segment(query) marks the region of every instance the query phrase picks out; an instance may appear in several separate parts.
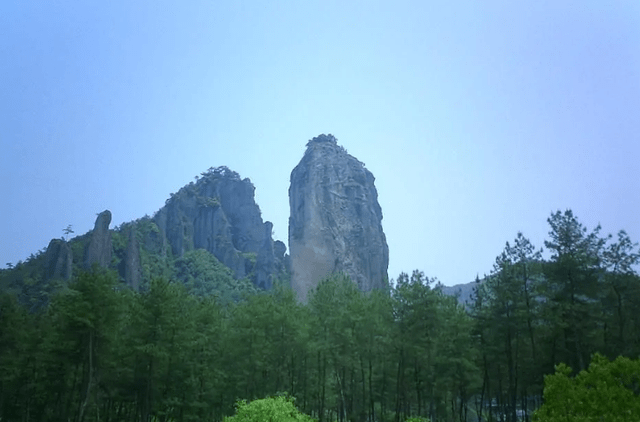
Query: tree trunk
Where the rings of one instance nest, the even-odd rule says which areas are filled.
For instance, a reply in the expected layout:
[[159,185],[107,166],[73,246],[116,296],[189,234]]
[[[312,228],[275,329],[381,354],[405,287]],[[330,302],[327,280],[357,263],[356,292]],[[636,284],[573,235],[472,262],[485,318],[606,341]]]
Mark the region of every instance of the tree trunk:
[[93,330],[90,330],[89,335],[89,360],[88,379],[83,401],[79,410],[78,422],[83,422],[86,408],[88,401],[89,401],[91,389],[93,381]]

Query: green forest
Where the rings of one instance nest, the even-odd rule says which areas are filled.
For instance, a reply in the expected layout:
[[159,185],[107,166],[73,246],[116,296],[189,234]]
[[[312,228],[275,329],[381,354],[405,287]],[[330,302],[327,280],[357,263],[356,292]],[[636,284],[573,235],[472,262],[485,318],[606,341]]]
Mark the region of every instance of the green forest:
[[0,295],[0,421],[229,421],[414,421],[640,421],[640,274],[640,249],[623,230],[615,236],[601,235],[599,226],[589,231],[569,209],[551,214],[544,253],[519,232],[497,255],[492,273],[476,282],[473,296],[466,303],[443,293],[437,280],[418,270],[400,274],[387,289],[363,293],[344,274],[334,274],[320,283],[305,305],[298,302],[285,279],[266,292],[232,279],[227,269],[206,252],[195,250],[178,259],[175,272],[149,278],[137,292],[123,284],[115,271],[97,268],[76,274],[70,282],[54,283],[31,294],[26,263],[0,271],[0,280],[22,277],[23,291],[5,289]]

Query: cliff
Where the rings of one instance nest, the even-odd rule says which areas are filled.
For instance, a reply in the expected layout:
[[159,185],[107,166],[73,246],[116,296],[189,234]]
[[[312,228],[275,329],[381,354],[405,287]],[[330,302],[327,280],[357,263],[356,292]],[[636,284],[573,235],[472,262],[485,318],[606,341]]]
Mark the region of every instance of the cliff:
[[61,239],[52,239],[49,244],[44,255],[45,255],[45,271],[44,276],[48,279],[60,279],[69,280],[72,275],[72,268],[73,256],[72,251],[67,242]]
[[[51,241],[47,250],[31,257],[17,268],[9,269],[0,274],[0,288],[14,290],[27,300],[37,297],[37,305],[41,306],[47,299],[38,293],[53,291],[59,284],[50,284],[50,280],[68,280],[81,269],[91,269],[94,265],[117,271],[121,280],[135,290],[145,289],[148,282],[154,278],[178,279],[188,284],[188,289],[199,294],[216,294],[221,301],[236,300],[245,294],[255,291],[255,287],[270,289],[276,279],[288,280],[288,257],[284,243],[272,239],[272,223],[262,219],[260,209],[254,199],[255,187],[248,178],[243,178],[226,167],[210,168],[170,197],[162,208],[152,217],[146,216],[111,229],[112,213],[107,210],[98,214],[93,230],[69,240],[55,239]],[[22,283],[27,280],[37,280],[33,286]]]
[[388,248],[381,223],[382,213],[378,200],[373,176],[363,164],[344,150],[332,135],[321,135],[309,141],[303,158],[291,173],[289,196],[290,203],[289,240],[291,267],[291,284],[301,301],[305,301],[309,292],[327,275],[337,272],[347,273],[363,292],[387,286]]
[[166,238],[174,257],[181,257],[185,252],[195,249],[205,249],[232,270],[234,277],[238,279],[248,277],[255,285],[264,289],[270,289],[276,273],[283,265],[281,256],[277,256],[272,237],[272,222],[263,222],[260,210],[254,199],[255,188],[248,178],[242,179],[238,174],[225,167],[210,168],[197,181],[184,187],[169,199],[164,207],[156,213],[153,220],[159,229],[161,237]]
[[112,252],[111,234],[109,227],[112,217],[111,213],[108,209],[98,214],[94,228],[91,233],[90,238],[85,255],[85,268],[90,269],[94,263],[101,267],[107,267],[111,264]]
[[142,273],[139,244],[136,225],[132,224],[127,231],[127,245],[124,253],[123,266],[122,272],[124,273],[124,279],[129,286],[136,291],[138,291],[141,281]]

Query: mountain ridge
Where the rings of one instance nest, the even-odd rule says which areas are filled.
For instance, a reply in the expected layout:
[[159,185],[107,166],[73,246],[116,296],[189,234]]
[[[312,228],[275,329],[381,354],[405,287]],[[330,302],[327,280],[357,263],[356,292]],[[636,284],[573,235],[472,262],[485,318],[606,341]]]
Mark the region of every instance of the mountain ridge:
[[[208,169],[168,198],[163,206],[150,217],[146,216],[109,228],[113,216],[108,209],[98,213],[94,228],[86,233],[70,239],[52,239],[47,248],[11,269],[3,269],[0,273],[0,288],[15,292],[25,300],[37,303],[40,307],[55,290],[81,271],[96,269],[106,269],[116,271],[122,282],[135,290],[144,289],[151,279],[159,277],[170,278],[181,274],[184,282],[203,278],[198,272],[207,267],[212,273],[207,275],[213,283],[233,285],[231,290],[248,291],[254,288],[269,289],[279,279],[288,280],[286,248],[283,242],[272,239],[272,223],[262,220],[260,208],[255,201],[253,183],[225,166]],[[188,253],[199,249],[206,250],[212,257]],[[205,266],[203,260],[214,260]]]

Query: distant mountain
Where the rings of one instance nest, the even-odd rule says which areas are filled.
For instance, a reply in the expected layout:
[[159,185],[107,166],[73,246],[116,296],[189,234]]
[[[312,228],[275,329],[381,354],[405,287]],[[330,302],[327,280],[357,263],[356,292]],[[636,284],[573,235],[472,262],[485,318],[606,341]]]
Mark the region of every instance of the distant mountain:
[[[474,302],[472,298],[473,294],[473,289],[478,284],[474,281],[468,283],[453,285],[455,286],[441,286],[442,291],[443,293],[451,296],[455,296],[458,298],[458,302],[463,305],[469,305]],[[483,283],[485,279],[481,279],[479,283]]]
[[[231,290],[221,295],[238,297],[243,290],[269,289],[277,279],[288,281],[286,247],[283,242],[272,240],[272,222],[263,222],[259,208],[254,199],[254,186],[248,178],[242,179],[238,174],[225,167],[209,169],[169,198],[164,206],[151,217],[146,216],[113,229],[109,228],[112,216],[109,210],[98,213],[94,230],[70,240],[53,239],[46,250],[35,255],[11,268],[0,271],[0,288],[16,292],[25,301],[33,302],[36,307],[44,303],[52,292],[75,273],[95,267],[116,270],[122,281],[136,290],[143,288],[154,277],[178,278],[200,292],[214,292],[214,287]],[[200,250],[206,253],[191,253]]]

